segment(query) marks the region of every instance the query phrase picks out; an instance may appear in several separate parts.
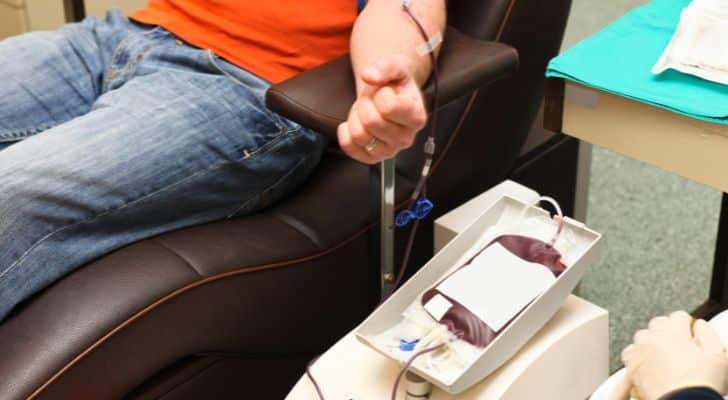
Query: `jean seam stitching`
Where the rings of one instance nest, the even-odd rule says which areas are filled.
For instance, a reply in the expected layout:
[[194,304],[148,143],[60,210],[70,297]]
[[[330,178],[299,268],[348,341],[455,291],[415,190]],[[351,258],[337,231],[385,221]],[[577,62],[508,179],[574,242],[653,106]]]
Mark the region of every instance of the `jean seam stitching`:
[[258,195],[252,197],[246,201],[236,209],[233,213],[229,214],[228,218],[232,218],[249,204],[263,193],[274,189],[281,185],[289,176],[295,172],[298,167],[305,163],[306,159],[307,158],[303,157],[288,171],[282,176],[277,179],[277,180],[267,187],[260,191]]
[[52,231],[39,239],[14,262],[6,269],[0,273],[0,279],[2,279],[18,265],[24,261],[30,253],[46,240],[60,232],[97,219],[115,212],[120,211],[152,197],[162,192],[182,184],[202,174],[218,169],[236,161],[225,161],[217,163],[175,182],[158,189],[139,198],[124,204],[116,208],[106,210],[93,216],[74,223],[64,226]]
[[[30,247],[14,262],[6,269],[0,273],[0,281],[26,259],[28,255],[49,238],[63,231],[85,223],[93,221],[101,217],[120,211],[152,197],[162,192],[182,184],[201,175],[218,169],[230,164],[241,161],[241,159],[229,160],[216,163],[204,169],[199,170],[193,174],[175,182],[158,189],[139,198],[124,204],[116,208],[106,210],[93,216],[77,222],[59,228],[47,234],[38,240]],[[273,146],[262,146],[259,150],[265,147],[271,147],[267,153],[275,147]],[[274,142],[278,144],[281,140],[274,140],[268,143]],[[261,153],[257,150],[255,154]]]
[[303,132],[302,128],[297,128],[285,132],[269,140],[262,145],[258,147],[253,151],[244,153],[243,160],[249,160],[258,155],[267,153],[277,146],[280,142],[287,138],[292,137],[297,134]]
[[137,70],[142,58],[148,54],[151,50],[160,49],[173,48],[174,44],[152,43],[143,48],[133,59],[121,68],[117,70],[117,74],[112,78],[110,77],[109,72],[113,66],[109,66],[104,74],[104,79],[102,83],[102,94],[109,92],[113,80],[117,78],[121,77],[124,82],[125,83],[129,81]]
[[[210,50],[206,50],[207,58],[210,65],[216,70],[231,80],[236,84],[243,87],[247,88],[248,87],[244,84],[237,78],[219,66],[215,60],[215,54]],[[279,116],[275,114],[264,105],[266,104],[262,104],[263,110],[268,114],[272,121],[284,134],[293,130],[297,129],[297,127],[287,127],[281,120]],[[254,97],[259,101],[262,101],[256,96]]]
[[[105,93],[107,90],[110,82],[109,73],[117,62],[120,54],[125,48],[124,46],[131,42],[133,39],[146,36],[156,32],[161,31],[162,26],[158,26],[146,32],[136,33],[132,33],[120,41],[110,59],[108,68],[105,69],[103,74],[104,76],[101,87],[101,93]],[[145,54],[156,45],[152,44],[141,53]],[[125,67],[120,70],[124,72],[127,68]]]
[[5,142],[10,142],[20,140],[52,128],[61,124],[58,123],[56,124],[44,124],[31,128],[25,128],[6,130],[0,130],[0,143]]

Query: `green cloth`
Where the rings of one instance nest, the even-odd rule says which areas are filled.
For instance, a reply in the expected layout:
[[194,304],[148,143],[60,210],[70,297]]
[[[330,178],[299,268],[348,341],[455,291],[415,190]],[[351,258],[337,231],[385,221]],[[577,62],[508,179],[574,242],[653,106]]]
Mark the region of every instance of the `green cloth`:
[[728,86],[708,81],[672,70],[667,71],[659,75],[652,75],[651,70],[670,41],[678,25],[682,10],[690,4],[690,0],[655,0],[648,4],[633,10],[611,25],[551,61],[547,70],[547,76],[563,78],[699,119],[728,125]]

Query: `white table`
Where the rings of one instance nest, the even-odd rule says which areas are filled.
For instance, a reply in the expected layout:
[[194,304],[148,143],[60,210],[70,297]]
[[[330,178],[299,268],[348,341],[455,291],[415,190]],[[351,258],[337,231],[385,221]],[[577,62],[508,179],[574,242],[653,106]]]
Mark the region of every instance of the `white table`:
[[695,312],[696,316],[708,318],[728,307],[728,194],[728,126],[701,121],[627,98],[560,79],[547,79],[544,119],[546,129],[577,138],[586,143],[596,145],[655,166],[706,185],[724,192],[715,253],[712,282],[709,297],[702,307]]

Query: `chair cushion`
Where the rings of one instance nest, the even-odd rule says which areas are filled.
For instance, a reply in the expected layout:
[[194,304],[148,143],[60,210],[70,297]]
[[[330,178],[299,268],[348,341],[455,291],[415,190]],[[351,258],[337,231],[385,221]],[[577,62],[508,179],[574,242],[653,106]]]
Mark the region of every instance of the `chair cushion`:
[[[358,240],[375,221],[369,200],[369,169],[337,153],[326,155],[310,182],[291,198],[255,215],[212,223],[162,235],[122,248],[74,272],[21,306],[0,327],[0,377],[0,399],[23,399],[45,385],[41,398],[62,398],[86,384],[89,398],[113,398],[122,396],[157,370],[186,355],[201,351],[284,352],[315,351],[323,342],[334,340],[344,326],[353,326],[366,312],[368,297],[366,258],[367,254],[366,240]],[[341,286],[329,288],[337,268],[347,275]],[[300,329],[300,342],[283,345],[291,329]],[[411,185],[401,181],[398,192],[403,200]],[[322,317],[318,314],[348,309],[347,315]],[[83,380],[95,374],[103,385],[97,387]],[[339,267],[340,260],[351,256],[359,262]],[[314,292],[306,295],[295,301],[295,293],[307,288]],[[270,332],[278,325],[286,332]],[[299,325],[308,321],[313,324],[305,328]]]
[[[324,65],[305,72],[291,79],[272,86],[266,95],[266,104],[271,110],[311,128],[335,140],[337,127],[342,122],[346,120],[350,106],[354,103],[356,93],[350,57],[346,55]],[[465,35],[452,28],[447,28],[446,39],[438,59],[439,71],[439,85],[438,102],[443,106],[479,88],[512,74],[518,68],[518,54],[516,50],[502,43],[479,41]],[[430,103],[434,97],[434,83],[431,79],[422,90]]]

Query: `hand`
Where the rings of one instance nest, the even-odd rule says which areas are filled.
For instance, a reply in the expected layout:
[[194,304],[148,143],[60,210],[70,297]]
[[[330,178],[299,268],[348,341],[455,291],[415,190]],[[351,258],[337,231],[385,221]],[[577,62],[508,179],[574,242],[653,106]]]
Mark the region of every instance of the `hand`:
[[667,317],[657,317],[651,321],[647,330],[638,331],[634,338],[634,344],[627,347],[621,354],[631,386],[623,383],[614,395],[624,397],[629,386],[634,397],[638,397],[643,400],[657,400],[673,391],[690,387],[709,387],[724,395],[728,387],[728,361],[723,344],[710,325],[703,320],[694,321],[686,312],[676,312]]
[[411,63],[404,55],[393,55],[379,61],[375,65],[364,70],[361,75],[361,81],[358,99],[351,107],[347,121],[339,125],[337,134],[340,147],[350,157],[363,163],[372,164],[394,157],[398,152],[413,145],[416,134],[426,125],[427,117],[423,97],[419,87],[414,78]]

